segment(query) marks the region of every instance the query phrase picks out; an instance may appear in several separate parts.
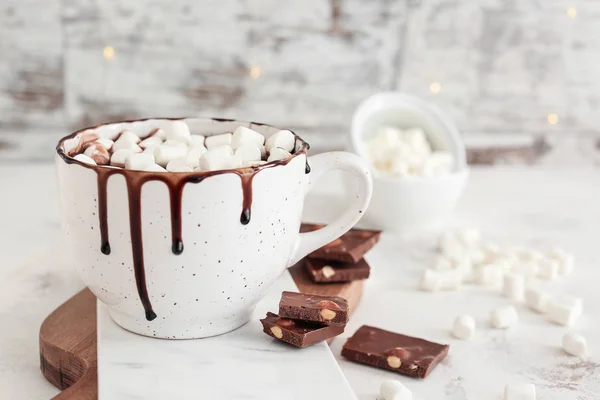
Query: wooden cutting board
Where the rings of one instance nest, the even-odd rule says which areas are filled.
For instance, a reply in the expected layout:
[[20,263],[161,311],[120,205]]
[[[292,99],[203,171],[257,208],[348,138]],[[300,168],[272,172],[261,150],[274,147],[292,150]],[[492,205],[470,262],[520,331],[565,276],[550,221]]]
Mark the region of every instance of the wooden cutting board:
[[[85,289],[77,294],[62,305],[46,318],[40,329],[40,363],[42,374],[55,386],[64,391],[52,399],[57,400],[96,400],[98,396],[97,351],[97,330],[96,299],[89,290]],[[310,281],[304,270],[302,265],[298,264],[290,269],[291,274],[300,291],[304,293],[341,296],[347,299],[351,313],[356,308],[362,295],[363,281],[358,281],[341,284],[316,284]]]

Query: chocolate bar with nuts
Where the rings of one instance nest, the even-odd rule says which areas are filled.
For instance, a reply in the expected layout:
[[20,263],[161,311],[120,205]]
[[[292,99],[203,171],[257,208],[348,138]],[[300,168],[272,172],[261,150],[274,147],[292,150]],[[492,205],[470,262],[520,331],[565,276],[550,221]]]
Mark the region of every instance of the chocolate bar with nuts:
[[[339,238],[320,248],[311,253],[308,258],[321,259],[352,263],[356,263],[363,258],[364,254],[370,250],[379,240],[381,231],[377,230],[355,229],[351,229]],[[300,229],[301,232],[309,232],[321,229],[324,225],[303,223]]]
[[399,334],[374,327],[364,325],[355,332],[353,336],[349,338],[343,347],[341,355],[351,361],[393,371],[405,375],[414,377],[425,378],[430,372],[448,353],[449,346],[435,343],[422,339]]
[[307,347],[319,342],[332,338],[344,332],[345,326],[328,325],[322,325],[301,321],[296,321],[280,317],[276,314],[268,312],[266,317],[260,320],[263,326],[263,331],[268,335],[282,341],[301,348]]
[[349,282],[368,278],[370,274],[370,267],[364,259],[359,260],[358,263],[345,263],[334,261],[311,259],[306,259],[305,264],[305,268],[309,276],[313,282],[318,283]]
[[348,304],[346,300],[340,297],[334,296],[322,296],[283,291],[279,306],[279,313],[280,317],[317,323],[325,325],[345,325],[348,320]]

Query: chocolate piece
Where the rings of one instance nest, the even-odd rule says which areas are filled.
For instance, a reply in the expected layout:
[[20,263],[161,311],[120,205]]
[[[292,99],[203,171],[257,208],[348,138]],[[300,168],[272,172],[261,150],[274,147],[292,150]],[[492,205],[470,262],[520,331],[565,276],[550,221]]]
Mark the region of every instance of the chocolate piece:
[[[331,260],[352,263],[356,263],[363,258],[364,254],[372,248],[379,240],[381,232],[377,230],[355,229],[351,229],[341,237],[313,252],[308,256],[309,258]],[[308,232],[320,229],[324,225],[303,223],[300,229],[301,232]]]
[[301,348],[307,347],[319,342],[332,338],[344,332],[345,326],[339,326],[333,325],[329,326],[316,324],[302,321],[296,321],[280,317],[276,314],[268,312],[266,317],[260,320],[263,325],[263,331],[268,335],[282,341]]
[[314,282],[320,283],[343,282],[365,279],[369,277],[370,271],[370,267],[363,258],[357,263],[345,263],[334,261],[311,259],[307,259],[305,263],[305,267],[308,274]]
[[334,296],[322,296],[283,291],[279,306],[279,315],[282,317],[328,325],[345,325],[348,320],[348,305],[346,300],[340,297]]
[[415,377],[425,378],[429,373],[448,353],[449,346],[435,343],[369,326],[364,325],[356,331],[354,335],[347,340],[342,349],[342,356],[349,360],[393,371],[402,374]]

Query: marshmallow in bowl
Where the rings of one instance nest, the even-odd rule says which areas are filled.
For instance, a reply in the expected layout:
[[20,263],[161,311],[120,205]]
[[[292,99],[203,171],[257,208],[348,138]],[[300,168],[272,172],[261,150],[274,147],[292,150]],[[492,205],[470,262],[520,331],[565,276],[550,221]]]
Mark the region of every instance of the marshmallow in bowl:
[[230,145],[223,145],[210,148],[201,156],[199,163],[199,168],[203,171],[210,171],[237,168],[241,166],[241,162],[238,157],[236,157]]
[[162,144],[163,140],[158,137],[154,136],[150,136],[139,143],[139,146],[144,149],[157,146]]
[[142,148],[136,143],[132,141],[129,139],[124,139],[122,140],[120,139],[113,143],[112,150],[114,152],[116,152],[120,150],[129,150],[133,152],[142,152]]
[[135,153],[132,150],[128,149],[120,149],[111,154],[110,165],[123,168],[125,166],[125,162],[128,156]]
[[263,135],[253,130],[243,126],[239,126],[233,133],[231,143],[232,149],[237,150],[241,146],[245,144],[252,144],[260,149],[261,146],[263,146],[265,139]]
[[84,154],[78,154],[73,157],[73,158],[78,161],[88,164],[93,165],[97,165],[95,161],[90,157]]
[[242,162],[249,161],[257,161],[261,160],[261,152],[259,147],[252,143],[240,144],[235,150],[235,155],[239,157]]
[[144,170],[154,164],[156,163],[152,154],[142,153],[132,153],[126,157],[125,162],[125,169],[132,170]]
[[284,159],[291,157],[291,155],[289,152],[282,148],[277,147],[272,149],[271,150],[269,156],[267,160],[269,162]]
[[187,146],[183,145],[175,144],[169,144],[166,142],[159,146],[154,149],[154,155],[156,163],[162,166],[162,167],[166,167],[169,162],[173,160],[178,158],[185,157],[187,153]]
[[230,133],[225,133],[223,134],[215,135],[206,137],[204,143],[204,144],[207,149],[211,149],[220,146],[226,145],[231,146],[232,138],[232,134]]
[[188,125],[184,122],[180,120],[175,120],[170,123],[168,127],[169,128],[165,128],[166,140],[170,140],[180,142],[185,144],[189,144],[191,137],[190,131]]
[[383,175],[400,178],[410,178],[445,175],[450,173],[455,161],[453,155],[446,151],[433,151],[424,131],[419,128],[415,128],[404,130],[391,126],[383,126],[374,132],[367,141],[366,145],[371,164]]
[[136,144],[140,143],[141,139],[139,136],[132,132],[127,130],[123,130],[120,134],[117,139],[117,141],[134,143]]
[[276,148],[280,148],[288,152],[293,151],[295,144],[295,136],[291,131],[287,130],[282,130],[277,132],[271,136],[266,140],[265,147],[268,152],[272,152]]
[[93,162],[98,165],[109,165],[113,167],[134,170],[160,172],[176,172],[209,171],[259,166],[268,162],[290,158],[295,146],[295,137],[291,131],[278,131],[269,137],[269,142],[265,144],[265,135],[241,125],[231,133],[225,133],[206,136],[190,132],[189,126],[183,120],[173,120],[164,122],[160,128],[146,132],[124,129],[117,134],[114,141],[108,138],[98,138],[97,134],[87,142],[79,159],[83,162]]
[[187,157],[180,157],[182,158],[177,158],[172,160],[167,164],[166,169],[169,172],[192,172],[193,168],[189,166],[188,162]]

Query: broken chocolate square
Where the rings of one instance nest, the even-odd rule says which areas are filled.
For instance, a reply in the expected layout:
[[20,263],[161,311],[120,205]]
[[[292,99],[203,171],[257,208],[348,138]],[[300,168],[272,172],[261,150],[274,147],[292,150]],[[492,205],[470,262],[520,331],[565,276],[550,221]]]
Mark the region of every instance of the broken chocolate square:
[[266,317],[260,320],[263,326],[263,331],[268,335],[295,346],[302,348],[310,346],[314,344],[334,337],[344,332],[345,326],[330,325],[330,326],[301,321],[297,321],[280,317],[276,314],[268,312]]
[[430,372],[447,354],[449,349],[448,345],[439,344],[422,339],[399,334],[374,327],[364,325],[355,332],[344,344],[341,355],[351,361],[393,371],[402,374],[414,377],[425,378]]
[[288,318],[328,325],[345,325],[348,320],[348,305],[346,300],[340,297],[334,296],[323,296],[283,291],[279,306],[279,315],[284,318]]
[[[359,229],[355,228],[350,230],[339,238],[314,251],[308,256],[309,258],[329,260],[352,263],[356,263],[363,258],[364,254],[370,250],[379,240],[381,231],[375,230]],[[324,225],[303,223],[300,230],[302,232],[308,232],[320,229]]]

